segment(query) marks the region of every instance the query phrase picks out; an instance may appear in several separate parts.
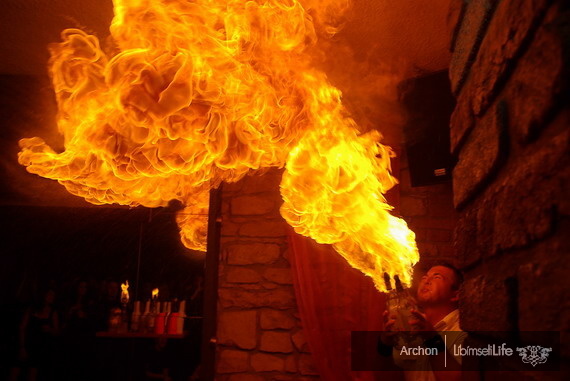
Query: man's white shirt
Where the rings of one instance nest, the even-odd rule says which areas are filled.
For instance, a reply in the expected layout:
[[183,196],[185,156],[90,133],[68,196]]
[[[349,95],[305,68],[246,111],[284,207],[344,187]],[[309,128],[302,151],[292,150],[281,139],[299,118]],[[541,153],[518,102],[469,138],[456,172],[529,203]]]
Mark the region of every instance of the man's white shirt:
[[[429,357],[426,355],[421,356],[407,355],[399,348],[394,348],[393,353],[394,363],[404,370],[405,377],[406,381],[437,381],[433,372]],[[448,361],[453,361],[452,353],[454,345],[460,345],[466,337],[467,333],[463,332],[460,327],[459,312],[457,309],[448,314],[439,322],[434,327],[438,333],[445,332],[458,332],[455,334],[446,334],[446,341]],[[455,360],[461,365],[461,356],[455,356]]]

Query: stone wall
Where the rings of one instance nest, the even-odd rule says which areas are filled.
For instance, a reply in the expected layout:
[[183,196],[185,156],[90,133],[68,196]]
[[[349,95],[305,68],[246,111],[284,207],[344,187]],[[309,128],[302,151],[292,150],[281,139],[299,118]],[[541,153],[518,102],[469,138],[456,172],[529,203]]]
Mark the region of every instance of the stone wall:
[[318,377],[304,337],[297,309],[288,255],[286,231],[287,225],[278,212],[282,201],[278,190],[282,171],[272,170],[262,176],[247,177],[238,183],[223,186],[221,254],[219,272],[219,297],[218,310],[216,380],[227,381],[300,380],[314,380]]
[[453,174],[454,203],[459,213],[455,242],[458,259],[467,274],[461,303],[462,328],[466,330],[569,330],[570,316],[568,243],[570,203],[568,152],[570,138],[568,100],[568,63],[570,19],[563,1],[472,0],[464,3],[463,19],[459,21],[450,71],[453,92],[458,100],[451,122],[451,150],[457,161]]
[[403,151],[400,158],[399,184],[395,190],[399,195],[399,203],[394,211],[396,215],[401,215],[415,234],[421,261],[416,268],[423,271],[433,263],[439,261],[445,261],[457,265],[457,260],[453,244],[453,233],[456,225],[457,215],[453,205],[453,199],[452,186],[450,181],[435,185],[411,187],[408,163],[405,150]]

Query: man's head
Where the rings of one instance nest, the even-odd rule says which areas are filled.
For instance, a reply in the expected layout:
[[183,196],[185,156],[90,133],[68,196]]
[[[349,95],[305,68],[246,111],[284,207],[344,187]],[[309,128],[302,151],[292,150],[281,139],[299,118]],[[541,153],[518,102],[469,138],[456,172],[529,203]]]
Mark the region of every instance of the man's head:
[[444,305],[448,305],[456,307],[459,299],[459,290],[460,286],[463,281],[463,277],[460,271],[452,265],[447,263],[438,263],[430,268],[428,272],[424,275],[420,281],[417,293],[417,303],[423,306]]

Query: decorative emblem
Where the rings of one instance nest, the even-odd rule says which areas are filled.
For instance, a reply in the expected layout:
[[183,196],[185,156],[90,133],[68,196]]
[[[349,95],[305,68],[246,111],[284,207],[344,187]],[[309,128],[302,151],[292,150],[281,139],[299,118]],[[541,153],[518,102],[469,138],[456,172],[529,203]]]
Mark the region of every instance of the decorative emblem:
[[541,364],[546,362],[548,358],[549,354],[552,350],[552,348],[546,348],[539,346],[529,345],[525,347],[517,347],[517,350],[522,358],[523,363],[530,363],[534,368],[537,364]]

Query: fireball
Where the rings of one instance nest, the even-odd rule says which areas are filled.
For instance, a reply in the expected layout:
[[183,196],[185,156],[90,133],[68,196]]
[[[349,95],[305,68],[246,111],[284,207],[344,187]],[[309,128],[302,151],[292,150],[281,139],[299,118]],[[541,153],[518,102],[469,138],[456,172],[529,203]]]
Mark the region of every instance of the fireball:
[[234,182],[263,168],[285,168],[280,188],[283,199],[281,214],[297,233],[310,237],[320,243],[330,244],[353,266],[372,278],[378,290],[384,290],[383,273],[398,274],[404,283],[410,283],[412,266],[419,258],[414,235],[404,221],[390,214],[391,209],[383,196],[396,182],[390,171],[391,150],[380,143],[381,135],[376,131],[363,133],[343,107],[340,91],[329,83],[325,73],[312,66],[310,53],[318,38],[326,38],[338,29],[339,17],[348,6],[347,1],[321,0],[298,1],[294,0],[114,0],[115,15],[110,28],[113,44],[104,48],[96,37],[77,29],[63,30],[61,42],[50,46],[49,70],[58,103],[58,130],[64,136],[65,150],[57,153],[38,137],[20,140],[19,161],[29,172],[58,181],[70,192],[94,204],[115,204],[152,207],[166,206],[170,200],[177,200],[186,205],[177,218],[183,243],[190,249],[205,250],[208,191],[223,182]]

